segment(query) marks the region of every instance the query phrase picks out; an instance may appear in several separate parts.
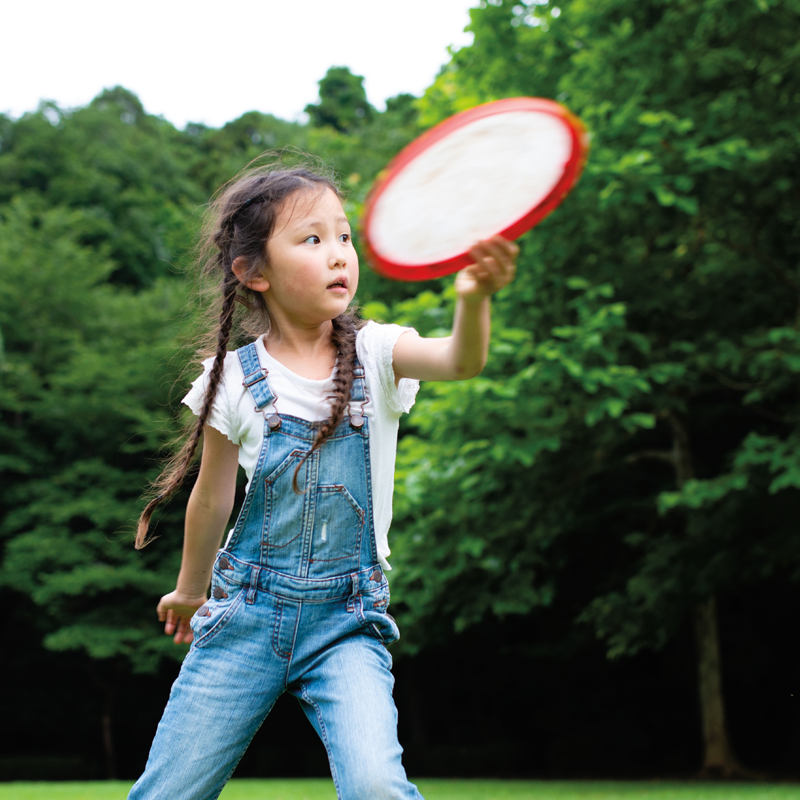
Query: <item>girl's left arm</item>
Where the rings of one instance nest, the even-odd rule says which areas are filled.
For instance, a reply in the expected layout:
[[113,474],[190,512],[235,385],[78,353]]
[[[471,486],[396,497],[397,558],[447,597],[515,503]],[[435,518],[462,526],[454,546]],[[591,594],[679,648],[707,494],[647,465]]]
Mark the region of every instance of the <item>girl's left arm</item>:
[[476,262],[458,273],[455,283],[457,301],[452,336],[441,338],[424,338],[411,331],[400,336],[393,350],[393,363],[396,380],[411,378],[422,380],[460,380],[474,377],[481,372],[487,360],[490,334],[490,297],[514,279],[515,263],[519,248],[499,235],[478,243],[468,252]]

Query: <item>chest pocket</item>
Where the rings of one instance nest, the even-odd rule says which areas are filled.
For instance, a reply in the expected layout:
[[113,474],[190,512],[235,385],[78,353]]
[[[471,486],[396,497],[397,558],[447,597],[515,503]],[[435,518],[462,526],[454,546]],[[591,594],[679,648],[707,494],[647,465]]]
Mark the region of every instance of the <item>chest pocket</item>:
[[[297,449],[291,451],[275,470],[264,479],[266,501],[263,538],[264,544],[268,549],[285,548],[297,540],[302,534],[306,503],[305,495],[296,493],[293,488],[294,472],[305,452]],[[305,464],[300,470],[297,481],[301,487],[305,485],[306,471]]]
[[365,512],[344,485],[321,485],[317,487],[315,517],[312,537],[311,558],[313,562],[325,562],[340,561],[358,555],[365,518]]

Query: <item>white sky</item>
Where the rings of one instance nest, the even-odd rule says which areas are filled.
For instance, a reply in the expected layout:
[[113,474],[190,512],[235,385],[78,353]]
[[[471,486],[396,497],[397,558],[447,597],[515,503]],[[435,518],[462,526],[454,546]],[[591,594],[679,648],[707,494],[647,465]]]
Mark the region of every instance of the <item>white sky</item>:
[[468,8],[476,6],[479,0],[230,0],[212,3],[207,0],[40,0],[4,4],[0,39],[0,111],[15,117],[35,109],[41,99],[53,100],[61,107],[85,105],[104,88],[119,84],[137,94],[149,113],[162,115],[180,128],[190,120],[217,127],[253,109],[288,119],[298,118],[306,104],[317,101],[318,83],[330,66],[346,66],[363,77],[369,101],[382,110],[386,98],[404,92],[420,95],[448,59],[447,46],[464,47],[472,38],[462,30],[469,22]]

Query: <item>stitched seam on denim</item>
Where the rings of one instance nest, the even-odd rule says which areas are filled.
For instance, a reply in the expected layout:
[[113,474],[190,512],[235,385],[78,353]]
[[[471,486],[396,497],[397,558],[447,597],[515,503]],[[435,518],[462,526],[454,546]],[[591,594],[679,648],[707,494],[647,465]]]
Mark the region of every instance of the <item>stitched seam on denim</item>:
[[283,622],[284,603],[280,599],[276,605],[276,620],[273,627],[272,646],[273,650],[279,657],[288,661],[291,656],[291,652],[287,653],[284,652],[280,649],[279,644],[281,626]]
[[298,571],[303,577],[307,577],[309,573],[313,534],[315,523],[317,501],[317,493],[315,489],[318,485],[320,465],[320,453],[318,449],[305,460],[305,479],[304,488],[310,488],[304,495],[302,524],[303,540],[299,555],[299,567]]
[[320,558],[315,556],[313,559],[313,563],[331,563],[348,559],[352,559],[356,557],[356,552],[332,558]]
[[[369,428],[369,421],[365,419],[364,432],[364,439],[363,444],[364,454],[365,476],[368,501],[367,517],[370,554],[372,563],[378,565],[378,561],[377,546],[375,533],[374,512],[374,505],[372,483],[368,428]],[[359,534],[359,552],[363,539],[363,527]]]
[[360,594],[353,597],[354,612],[356,616],[360,623],[365,624],[367,621],[366,617],[362,598],[361,598]]
[[296,466],[293,462],[305,454],[305,450],[295,448],[289,452],[279,465],[274,468],[269,474],[262,477],[261,480],[268,485],[272,485],[286,472]]
[[248,579],[241,581],[232,576],[228,576],[219,571],[215,565],[212,571],[212,582],[215,576],[221,583],[239,587],[243,586],[245,587],[249,585]]
[[317,487],[318,491],[327,494],[337,494],[343,497],[348,503],[359,519],[361,525],[363,525],[365,515],[364,511],[349,491],[346,486],[339,484],[319,484]]
[[342,796],[338,777],[331,747],[328,739],[327,732],[321,712],[317,702],[309,698],[306,683],[301,683],[302,688],[301,693],[305,702],[314,708],[320,729],[319,735],[326,749],[328,756],[331,773],[337,794],[337,798],[341,800]]
[[[257,488],[252,482],[246,494],[244,501],[226,549],[232,550],[239,539],[249,513]],[[263,468],[263,464],[266,459],[269,448],[268,424],[265,419],[264,426],[264,432],[262,436],[262,445],[259,454],[258,460],[253,475],[253,479],[257,476]]]
[[291,539],[286,542],[282,544],[270,544],[267,539],[264,543],[264,547],[268,549],[276,550],[277,549],[279,550],[291,544],[303,534],[299,533]]
[[346,595],[317,599],[283,594],[273,591],[262,589],[261,592],[275,598],[286,601],[314,605],[319,605],[327,603],[338,603],[347,598]]
[[296,617],[295,626],[292,636],[292,652],[287,663],[287,681],[288,679],[289,671],[291,668],[292,658],[294,651],[294,646],[297,640],[303,609],[303,603],[300,603],[298,609]]

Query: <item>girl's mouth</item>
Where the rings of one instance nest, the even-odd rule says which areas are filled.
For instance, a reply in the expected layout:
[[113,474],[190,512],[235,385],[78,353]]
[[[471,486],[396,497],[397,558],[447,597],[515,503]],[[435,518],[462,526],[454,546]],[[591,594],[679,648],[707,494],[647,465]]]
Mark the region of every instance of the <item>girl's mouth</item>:
[[340,289],[347,290],[348,286],[348,282],[346,277],[342,277],[327,286],[327,289],[331,289],[335,290]]

